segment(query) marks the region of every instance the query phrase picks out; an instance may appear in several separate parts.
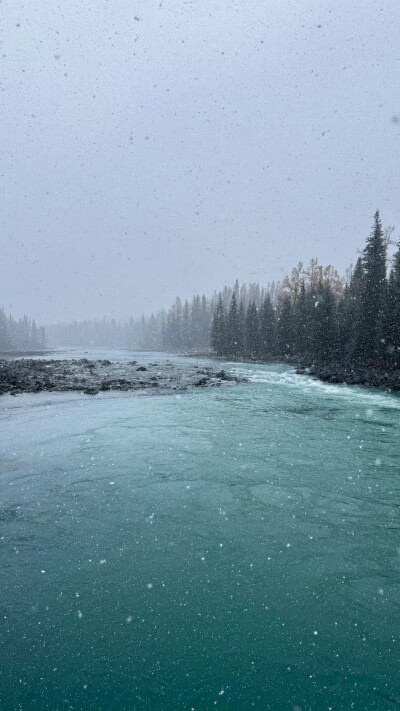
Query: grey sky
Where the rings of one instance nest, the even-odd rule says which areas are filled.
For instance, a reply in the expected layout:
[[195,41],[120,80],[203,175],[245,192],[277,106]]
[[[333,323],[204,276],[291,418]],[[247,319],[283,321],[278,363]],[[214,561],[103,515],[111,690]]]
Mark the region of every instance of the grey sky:
[[316,256],[344,271],[370,231],[374,211],[379,207],[384,225],[400,225],[399,174],[400,120],[400,4],[392,0],[315,0],[189,0],[63,0],[2,0],[1,72],[2,126],[0,304],[17,316],[25,312],[43,322],[107,315],[121,317],[167,307],[177,294],[189,298],[195,291],[208,293],[236,279],[265,282],[282,277],[296,262]]

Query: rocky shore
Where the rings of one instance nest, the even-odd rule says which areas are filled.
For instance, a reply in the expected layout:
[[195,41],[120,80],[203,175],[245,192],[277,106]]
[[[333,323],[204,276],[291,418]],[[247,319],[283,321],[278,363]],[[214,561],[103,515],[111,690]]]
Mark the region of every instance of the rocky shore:
[[[296,368],[296,373],[300,375],[307,375],[325,382],[336,384],[358,385],[367,387],[383,389],[389,392],[400,392],[400,369],[396,369],[388,368],[387,370],[371,366],[367,367],[345,366],[341,364],[311,364],[309,361],[301,363],[299,358],[295,356],[289,356],[285,358],[276,356],[268,359],[267,361],[248,358],[233,359],[229,362],[236,362],[262,364],[286,364]],[[216,356],[212,355],[213,360],[226,361],[226,358]]]
[[400,370],[384,370],[372,368],[356,368],[349,366],[347,367],[333,364],[331,365],[314,365],[308,366],[301,366],[297,368],[296,373],[304,375],[308,375],[329,383],[336,384],[360,385],[368,387],[375,387],[390,391],[400,391]]
[[50,360],[25,358],[27,359],[0,360],[0,395],[8,393],[12,395],[26,393],[78,391],[92,396],[107,391],[144,391],[153,393],[170,392],[181,392],[193,388],[216,387],[229,382],[235,383],[244,382],[244,378],[239,378],[222,370],[189,363],[180,364],[167,361],[141,364],[136,361],[128,361],[112,362],[108,360],[89,360],[85,358],[78,360]]

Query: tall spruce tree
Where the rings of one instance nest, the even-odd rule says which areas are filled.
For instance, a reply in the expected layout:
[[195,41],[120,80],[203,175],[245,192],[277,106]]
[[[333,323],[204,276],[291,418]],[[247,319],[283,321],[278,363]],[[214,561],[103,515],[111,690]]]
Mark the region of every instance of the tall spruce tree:
[[275,314],[269,294],[265,297],[260,314],[260,357],[265,358],[269,358],[275,355],[276,347],[276,321]]
[[310,300],[308,297],[304,281],[302,280],[300,287],[298,296],[295,307],[294,322],[295,320],[295,332],[294,336],[295,344],[295,353],[301,356],[307,356],[310,350],[310,330],[311,326],[310,311]]
[[315,356],[321,362],[331,362],[337,355],[337,320],[335,299],[330,286],[320,283],[318,290],[318,301],[315,302]]
[[290,296],[285,294],[280,305],[277,326],[277,334],[278,350],[280,355],[284,355],[286,356],[293,353],[294,347],[294,328],[293,309]]
[[235,291],[233,291],[229,308],[227,323],[226,344],[226,351],[228,356],[235,358],[239,356],[239,345],[240,341],[239,334],[239,318]]
[[384,342],[382,329],[386,291],[386,247],[379,212],[378,210],[374,216],[374,225],[363,252],[363,285],[361,299],[361,304],[356,353],[358,358],[365,362],[370,361],[384,352]]
[[400,361],[400,242],[399,242],[397,251],[394,258],[394,262],[392,271],[393,273],[393,308],[394,312],[393,317],[394,322],[393,337],[393,344],[395,348],[398,362]]
[[211,345],[216,354],[220,356],[226,355],[226,319],[224,306],[221,292],[219,293],[212,320],[211,333]]
[[11,340],[6,315],[3,310],[4,309],[0,309],[0,351],[4,350],[5,351],[11,348]]
[[190,311],[189,304],[186,299],[183,306],[182,317],[182,345],[184,349],[189,349],[192,344],[192,338],[190,318]]
[[345,289],[342,301],[339,305],[339,310],[338,321],[340,352],[343,360],[351,362],[355,360],[357,356],[357,351],[360,328],[361,310],[364,274],[362,259],[363,258],[359,257],[352,273],[349,286]]
[[245,352],[245,309],[243,300],[241,299],[239,304],[238,315],[238,336],[237,334],[238,342],[238,355],[243,356]]
[[387,293],[385,309],[384,332],[387,356],[393,367],[399,367],[400,363],[400,242],[397,251],[394,257],[393,264],[389,277],[387,288]]
[[260,357],[259,347],[260,343],[259,334],[259,320],[257,308],[255,302],[253,301],[249,303],[246,315],[245,322],[245,349],[247,357],[255,359]]

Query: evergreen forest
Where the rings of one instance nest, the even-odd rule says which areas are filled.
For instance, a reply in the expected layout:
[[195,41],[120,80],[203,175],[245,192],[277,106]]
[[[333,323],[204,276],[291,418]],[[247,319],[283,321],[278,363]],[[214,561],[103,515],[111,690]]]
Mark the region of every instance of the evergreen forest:
[[92,347],[97,346],[155,351],[198,353],[211,353],[227,359],[271,361],[288,360],[294,362],[328,364],[355,364],[396,369],[400,364],[400,244],[391,258],[387,256],[393,228],[384,230],[377,210],[369,237],[353,268],[343,277],[332,266],[324,267],[314,258],[307,266],[300,262],[283,281],[261,287],[258,283],[246,284],[235,283],[210,297],[195,295],[191,302],[177,298],[171,308],[149,316],[122,322],[108,319],[57,324],[39,328],[26,317],[17,321],[0,310],[0,350],[24,350],[45,348],[47,338],[50,346]]

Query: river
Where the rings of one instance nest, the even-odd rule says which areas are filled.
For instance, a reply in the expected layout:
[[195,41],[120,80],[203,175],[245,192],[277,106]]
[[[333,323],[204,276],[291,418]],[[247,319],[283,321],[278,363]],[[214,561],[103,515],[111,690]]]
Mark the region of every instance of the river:
[[[93,397],[74,393],[4,396],[0,402],[0,708],[6,711],[300,711],[383,711],[400,705],[400,519],[400,396],[354,387],[328,385],[297,374],[290,366],[237,364],[223,366],[249,378],[248,383],[180,394],[151,395],[106,393]],[[143,354],[98,352],[89,356],[143,360]]]

